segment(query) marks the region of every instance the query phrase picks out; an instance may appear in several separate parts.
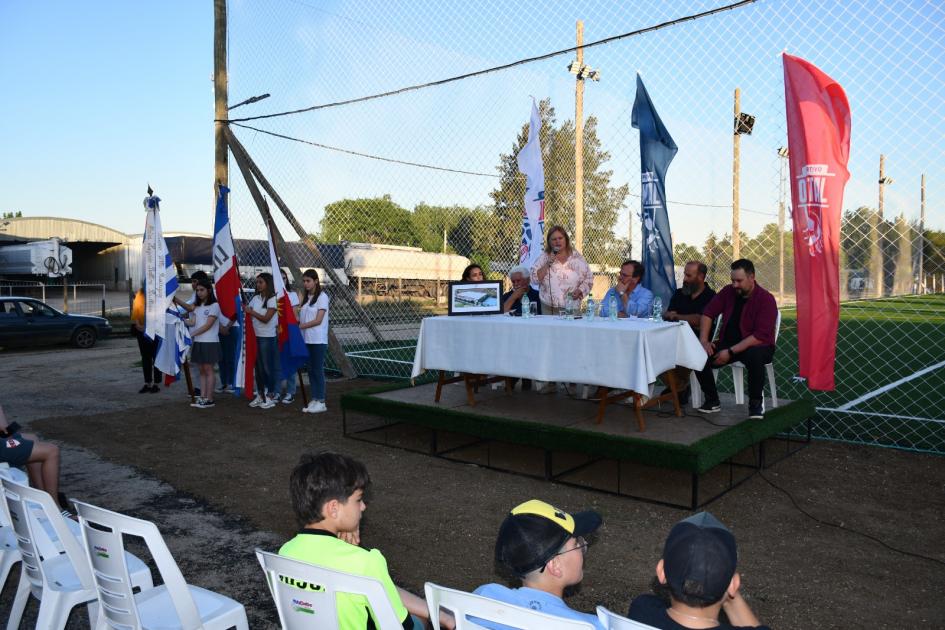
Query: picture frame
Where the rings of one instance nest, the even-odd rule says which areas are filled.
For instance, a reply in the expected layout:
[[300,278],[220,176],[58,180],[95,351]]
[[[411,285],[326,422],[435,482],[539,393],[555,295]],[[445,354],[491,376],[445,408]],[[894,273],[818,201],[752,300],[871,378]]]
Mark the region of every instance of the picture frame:
[[462,281],[449,283],[448,315],[478,315],[501,314],[502,310],[501,298],[502,292],[502,281],[490,281],[474,282]]

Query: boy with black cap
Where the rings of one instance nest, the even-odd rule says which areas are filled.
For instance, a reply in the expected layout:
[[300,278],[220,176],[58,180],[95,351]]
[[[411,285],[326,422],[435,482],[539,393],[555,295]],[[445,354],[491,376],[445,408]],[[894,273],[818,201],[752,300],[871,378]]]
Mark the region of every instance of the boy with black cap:
[[[512,509],[500,527],[495,548],[496,560],[522,579],[522,587],[512,589],[495,583],[483,585],[474,591],[477,595],[557,616],[592,623],[596,629],[604,630],[596,615],[578,612],[568,607],[563,600],[564,588],[578,584],[583,578],[583,562],[588,544],[583,537],[596,531],[602,523],[602,517],[594,511],[585,511],[571,515],[541,500],[530,500]],[[476,619],[477,624],[500,630],[507,626]]]
[[[660,584],[667,588],[671,604],[667,607],[664,600],[654,595],[641,595],[632,602],[628,615],[631,619],[664,630],[719,628],[723,630],[735,630],[739,628],[753,628],[757,630],[771,630],[766,626],[761,625],[739,592],[740,576],[736,571],[737,553],[735,538],[727,528],[708,512],[702,512],[675,524],[664,545],[663,555],[656,567],[656,576]],[[718,617],[723,609],[730,623],[719,622]]]

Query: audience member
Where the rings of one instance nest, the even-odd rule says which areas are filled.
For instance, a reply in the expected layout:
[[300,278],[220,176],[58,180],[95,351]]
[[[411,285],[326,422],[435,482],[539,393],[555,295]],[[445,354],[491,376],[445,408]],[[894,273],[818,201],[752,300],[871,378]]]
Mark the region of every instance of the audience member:
[[606,293],[601,303],[600,317],[608,317],[610,313],[610,298],[615,296],[617,305],[617,314],[618,318],[635,317],[647,317],[651,315],[653,300],[653,293],[641,285],[645,270],[643,264],[634,260],[627,260],[621,265],[617,284]]
[[512,268],[509,273],[509,278],[512,285],[512,289],[502,295],[501,299],[502,309],[503,313],[512,313],[517,316],[522,316],[522,306],[521,301],[524,296],[527,295],[531,303],[536,305],[537,314],[541,314],[539,291],[530,286],[530,276],[529,269],[523,265],[519,265]]
[[[700,341],[709,357],[703,370],[698,373],[698,379],[705,398],[703,405],[696,410],[703,413],[715,413],[720,411],[721,407],[713,372],[714,368],[737,361],[745,365],[748,375],[749,419],[762,419],[764,415],[763,389],[766,364],[771,362],[775,351],[775,332],[778,310],[774,296],[755,281],[755,267],[749,259],[738,259],[731,264],[731,284],[722,288],[703,310],[700,327]],[[719,339],[711,341],[712,322],[718,315],[722,316]]]
[[[361,463],[344,455],[328,452],[303,455],[290,477],[290,493],[293,510],[302,529],[279,549],[279,554],[332,569],[376,579],[382,583],[395,612],[406,630],[424,628],[422,620],[428,618],[428,610],[424,599],[395,586],[389,574],[386,560],[378,549],[367,550],[360,547],[360,522],[366,506],[364,496],[371,483],[367,468]],[[337,598],[338,625],[343,630],[362,630],[368,627],[380,627],[363,596],[339,594]]]
[[39,440],[35,435],[21,432],[18,423],[7,421],[2,405],[0,405],[0,439],[2,443],[0,450],[0,461],[12,467],[26,467],[30,486],[48,493],[66,517],[74,517],[67,509],[65,497],[59,491],[60,455],[59,448],[54,444]]
[[[662,630],[679,630],[709,628],[732,630],[740,628],[754,628],[758,630],[769,630],[767,626],[762,626],[740,593],[740,575],[736,572],[737,551],[735,538],[725,526],[709,513],[702,512],[677,523],[670,532],[665,542],[662,557],[656,566],[656,590],[663,596],[668,594],[669,604],[661,596],[646,594],[635,598],[629,609],[628,618]],[[724,611],[728,622],[719,621],[719,611]]]
[[[603,630],[596,615],[572,610],[563,600],[565,589],[580,583],[583,578],[584,556],[589,545],[584,537],[596,531],[602,523],[600,515],[592,511],[581,512],[571,515],[541,500],[530,500],[512,509],[500,526],[495,549],[496,561],[511,571],[523,584],[517,589],[493,583],[480,586],[474,593],[496,600],[561,617],[588,622]],[[477,624],[496,630],[505,630],[507,626],[478,619]]]
[[[707,267],[704,263],[697,261],[690,261],[685,264],[683,286],[675,291],[663,316],[666,321],[683,321],[689,324],[698,337],[700,329],[702,312],[715,295],[715,291],[706,284]],[[677,366],[674,371],[676,379],[682,390],[679,396],[681,404],[685,405],[689,399],[689,368]],[[664,395],[669,390],[664,390]]]

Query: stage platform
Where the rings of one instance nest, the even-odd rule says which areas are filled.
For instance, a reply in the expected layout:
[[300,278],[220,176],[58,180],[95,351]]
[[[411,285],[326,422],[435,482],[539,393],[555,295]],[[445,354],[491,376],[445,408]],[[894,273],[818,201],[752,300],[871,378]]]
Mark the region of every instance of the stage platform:
[[578,398],[575,391],[561,388],[547,395],[518,389],[511,393],[488,386],[478,389],[475,407],[468,404],[463,383],[444,386],[440,403],[434,402],[435,383],[413,386],[400,383],[346,394],[341,399],[345,436],[454,460],[687,509],[702,507],[737,486],[757,471],[796,451],[809,441],[809,419],[815,412],[811,400],[782,400],[777,408],[767,410],[764,420],[747,420],[747,406],[735,406],[733,395],[722,393],[722,413],[702,416],[686,405],[683,417],[674,416],[671,405],[645,410],[646,431],[638,431],[632,404],[609,404],[602,424],[595,424],[599,404]]

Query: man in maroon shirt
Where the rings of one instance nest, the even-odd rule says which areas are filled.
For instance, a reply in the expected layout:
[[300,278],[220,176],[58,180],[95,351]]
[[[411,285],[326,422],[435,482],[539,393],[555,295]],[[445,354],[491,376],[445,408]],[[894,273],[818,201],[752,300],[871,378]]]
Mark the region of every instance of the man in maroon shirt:
[[[744,364],[748,373],[749,419],[761,419],[764,415],[763,389],[765,365],[771,362],[775,349],[775,332],[778,310],[774,296],[755,281],[755,271],[753,263],[747,259],[739,259],[731,264],[731,284],[720,290],[703,311],[700,329],[700,341],[709,358],[703,370],[697,374],[705,399],[703,405],[696,410],[703,413],[715,413],[721,410],[713,369],[737,361]],[[718,339],[710,340],[713,319],[722,316]]]

